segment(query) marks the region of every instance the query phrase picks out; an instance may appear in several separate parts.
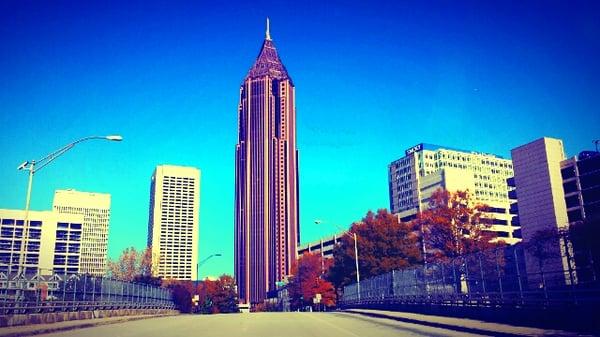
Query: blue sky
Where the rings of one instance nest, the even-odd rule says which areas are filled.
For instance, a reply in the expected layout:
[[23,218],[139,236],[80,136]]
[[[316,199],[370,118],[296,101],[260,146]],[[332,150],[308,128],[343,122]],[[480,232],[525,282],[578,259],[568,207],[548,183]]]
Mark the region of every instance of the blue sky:
[[72,140],[88,135],[123,134],[123,143],[89,142],[79,146],[37,174],[33,186],[32,209],[50,209],[54,190],[66,188],[109,193],[113,196],[108,255],[115,257],[127,246],[143,247],[146,243],[150,177],[157,164],[191,165],[202,169],[200,224],[200,256],[220,252],[224,256],[207,263],[201,271],[202,276],[233,272],[233,222],[234,160],[239,85],[257,55],[264,36],[265,17],[271,17],[271,35],[296,86],[300,164],[301,239],[304,243],[337,231],[332,225],[313,225],[314,218],[346,227],[369,211],[388,206],[386,164],[402,156],[405,149],[420,141],[510,156],[510,149],[545,135],[564,139],[568,156],[593,147],[592,140],[599,138],[600,46],[600,5],[593,1],[456,2],[448,1],[381,2],[371,1],[228,2],[136,1],[1,1],[0,14],[0,208],[23,208],[25,203],[26,175],[15,168],[26,159],[37,159]]

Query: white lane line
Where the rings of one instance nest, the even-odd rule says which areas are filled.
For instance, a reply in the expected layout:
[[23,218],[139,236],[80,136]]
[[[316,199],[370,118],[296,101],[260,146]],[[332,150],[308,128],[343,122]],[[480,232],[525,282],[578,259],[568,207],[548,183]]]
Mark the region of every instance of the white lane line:
[[359,335],[358,335],[351,331],[345,329],[333,324],[333,323],[327,321],[316,317],[318,316],[313,314],[311,315],[309,314],[308,316],[314,319],[324,323],[338,330],[356,337],[363,337]]

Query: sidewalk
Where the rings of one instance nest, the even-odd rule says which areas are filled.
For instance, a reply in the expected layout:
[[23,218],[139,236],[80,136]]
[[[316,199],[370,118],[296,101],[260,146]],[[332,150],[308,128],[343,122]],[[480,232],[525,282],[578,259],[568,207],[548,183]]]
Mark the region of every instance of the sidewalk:
[[0,328],[0,337],[7,337],[28,336],[56,332],[77,329],[92,327],[102,325],[118,323],[143,319],[170,316],[168,315],[140,315],[136,316],[126,316],[78,320],[66,321],[48,324],[36,324],[24,326],[19,326]]
[[558,330],[552,330],[537,328],[510,325],[506,324],[486,322],[478,320],[420,314],[404,312],[385,311],[381,310],[353,309],[343,310],[345,312],[364,315],[373,317],[391,319],[404,322],[464,332],[479,334],[499,336],[587,336],[573,332]]

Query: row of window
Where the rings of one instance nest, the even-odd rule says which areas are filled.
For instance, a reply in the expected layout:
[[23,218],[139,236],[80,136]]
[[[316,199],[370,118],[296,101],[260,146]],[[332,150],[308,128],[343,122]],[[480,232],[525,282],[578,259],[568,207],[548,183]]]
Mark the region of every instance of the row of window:
[[63,206],[55,206],[55,209],[63,213],[67,213],[88,214],[101,214],[108,215],[110,211],[109,209],[103,208],[83,208],[79,207]]
[[67,228],[74,229],[82,229],[82,224],[80,223],[72,223],[58,222],[57,224],[57,228],[64,229],[69,229]]
[[[14,226],[16,223],[16,226],[23,226],[24,222],[24,220],[6,219],[2,219],[1,224],[4,225],[10,225]],[[30,220],[30,226],[28,227],[41,227],[42,225],[42,221]]]

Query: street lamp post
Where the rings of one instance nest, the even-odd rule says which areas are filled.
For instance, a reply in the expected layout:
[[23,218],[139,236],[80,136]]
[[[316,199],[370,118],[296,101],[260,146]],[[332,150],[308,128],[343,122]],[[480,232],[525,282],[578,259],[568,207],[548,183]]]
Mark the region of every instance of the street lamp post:
[[220,257],[223,255],[220,253],[216,253],[208,256],[208,257],[197,263],[197,274],[196,280],[198,283],[199,279],[199,267],[205,263],[210,259],[214,257]]
[[25,211],[22,238],[22,243],[20,249],[20,253],[18,269],[18,276],[25,273],[24,264],[25,266],[25,251],[28,239],[29,223],[28,215],[30,206],[30,202],[33,178],[34,174],[79,143],[89,140],[95,139],[99,139],[113,141],[122,141],[122,136],[118,135],[110,135],[108,136],[90,136],[82,138],[72,142],[49,154],[45,157],[39,160],[26,161],[17,167],[18,170],[25,170],[29,171],[28,187],[27,189]]
[[[356,233],[352,233],[352,236],[354,240],[354,248],[355,258],[356,274],[357,286],[357,290],[358,300],[360,301],[361,294],[360,289],[360,275],[359,271],[358,254],[357,241],[357,237]],[[349,234],[349,231],[345,233]]]
[[199,295],[198,291],[199,279],[199,267],[205,263],[210,259],[214,257],[220,257],[223,255],[220,253],[216,253],[210,255],[201,261],[197,263],[196,278],[195,288],[195,292]]
[[[354,249],[355,263],[356,271],[357,293],[358,298],[359,302],[361,298],[360,291],[360,278],[358,254],[357,241],[357,237],[356,233],[352,233],[348,230],[345,230],[338,225],[334,224],[332,224],[340,230],[346,235],[350,237],[354,240]],[[320,220],[314,220],[315,224],[320,224],[323,222]]]

